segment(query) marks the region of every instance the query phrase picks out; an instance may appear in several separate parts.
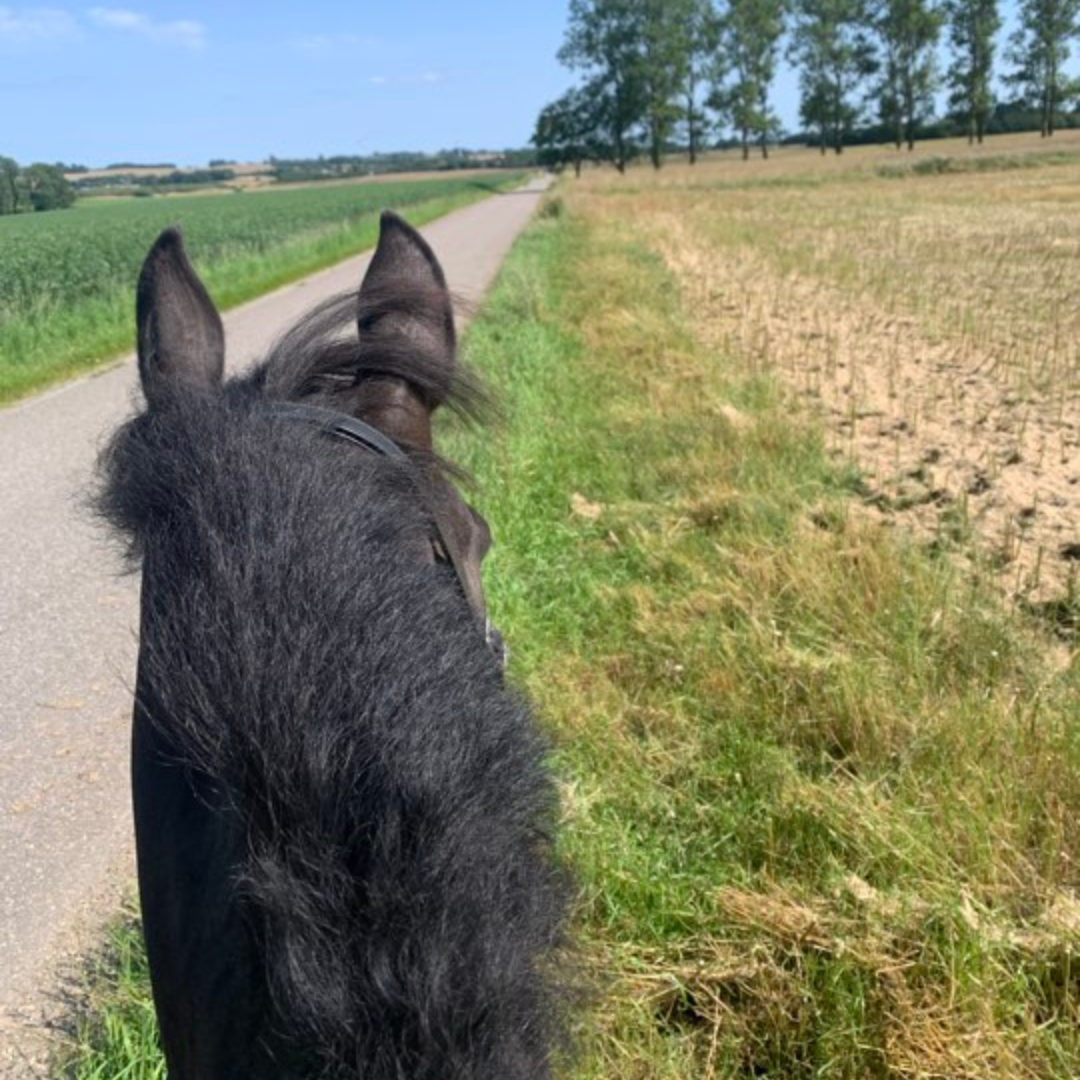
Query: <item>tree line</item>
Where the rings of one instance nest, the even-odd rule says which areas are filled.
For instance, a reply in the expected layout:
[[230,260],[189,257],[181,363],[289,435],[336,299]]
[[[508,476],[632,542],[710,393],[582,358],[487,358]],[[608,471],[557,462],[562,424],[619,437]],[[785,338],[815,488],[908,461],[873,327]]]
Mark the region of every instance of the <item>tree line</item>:
[[[785,58],[799,72],[799,115],[805,136],[822,149],[840,153],[859,124],[872,118],[896,145],[912,147],[922,126],[931,118],[936,90],[947,89],[949,116],[971,142],[982,141],[999,104],[992,86],[999,77],[1014,95],[1008,107],[1015,112],[1033,113],[1043,136],[1052,136],[1064,109],[1080,101],[1080,84],[1064,73],[1071,46],[1080,33],[1080,0],[1019,0],[1016,29],[999,52],[1000,0],[571,0],[568,25],[558,59],[579,77],[579,83],[540,111],[533,138],[542,165],[579,170],[584,161],[610,162],[620,170],[643,152],[658,169],[665,153],[677,144],[692,162],[717,132],[729,131],[747,158],[755,147],[765,158],[782,129],[771,100],[778,64]],[[947,47],[943,65],[938,50],[944,37]]]
[[74,203],[76,195],[74,189],[65,177],[63,170],[60,166],[36,163],[24,168],[19,166],[15,160],[8,157],[0,156],[0,215],[67,208]]

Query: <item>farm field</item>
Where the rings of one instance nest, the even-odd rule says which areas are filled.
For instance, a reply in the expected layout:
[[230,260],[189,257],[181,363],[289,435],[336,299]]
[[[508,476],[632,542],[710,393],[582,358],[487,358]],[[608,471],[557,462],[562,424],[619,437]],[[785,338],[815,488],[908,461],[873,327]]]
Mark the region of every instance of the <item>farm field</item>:
[[[988,492],[951,492],[982,433],[1049,425],[1044,467],[1069,457],[1070,398],[1077,386],[1068,333],[1076,235],[1066,207],[1080,184],[1080,144],[1061,142],[1067,160],[953,173],[874,150],[834,160],[788,153],[763,166],[727,160],[563,181],[511,256],[467,338],[466,351],[503,397],[506,422],[489,437],[451,429],[449,456],[470,466],[498,542],[485,570],[492,615],[512,646],[512,676],[529,691],[554,735],[564,800],[563,849],[582,885],[576,931],[593,1005],[576,1021],[581,1053],[562,1073],[584,1078],[1069,1078],[1080,1074],[1080,709],[1068,565],[1021,583],[1023,548],[1004,566],[977,500]],[[65,1077],[160,1077],[134,923],[128,920],[108,949],[88,998],[94,1006],[60,1071]],[[927,408],[944,428],[967,408],[959,389],[999,394],[987,421],[965,420],[950,443],[932,428],[942,474],[904,475],[908,441],[926,438]],[[1031,452],[1019,441],[1020,462],[978,458],[992,490]],[[907,424],[882,448],[888,408]],[[933,374],[956,395],[930,402]],[[1005,275],[1031,299],[995,291]],[[947,494],[919,501],[926,480]],[[869,398],[883,368],[887,389]]]
[[219,307],[228,307],[341,259],[374,243],[379,210],[390,207],[404,210],[419,225],[457,207],[520,182],[524,174],[502,174],[497,177],[466,177],[370,182],[257,193],[98,201],[68,211],[7,217],[0,220],[0,403],[72,374],[131,347],[134,281],[149,245],[164,227],[177,223],[183,228],[195,261]]
[[1077,610],[1071,603],[1080,549],[1080,141],[1069,133],[1051,149],[1031,135],[993,139],[971,151],[964,142],[924,144],[916,155],[866,147],[836,156],[790,155],[768,163],[718,160],[699,170],[675,167],[647,192],[630,179],[609,189],[614,199],[628,198],[649,215],[658,247],[701,315],[701,332],[711,344],[780,376],[794,397],[818,409],[834,453],[856,457],[864,471],[867,501],[889,522],[900,522],[936,544],[968,554],[1012,596],[1074,626]]

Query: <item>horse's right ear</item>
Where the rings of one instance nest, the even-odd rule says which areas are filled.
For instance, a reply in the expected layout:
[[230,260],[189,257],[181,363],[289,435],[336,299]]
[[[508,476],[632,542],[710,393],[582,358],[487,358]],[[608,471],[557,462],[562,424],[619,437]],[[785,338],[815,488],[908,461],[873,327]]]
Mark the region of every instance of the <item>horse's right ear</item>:
[[136,301],[138,363],[141,383],[150,406],[162,405],[185,393],[214,391],[221,383],[224,365],[224,334],[221,320],[206,290],[187,258],[179,229],[171,228],[162,233],[147,255],[138,282]]

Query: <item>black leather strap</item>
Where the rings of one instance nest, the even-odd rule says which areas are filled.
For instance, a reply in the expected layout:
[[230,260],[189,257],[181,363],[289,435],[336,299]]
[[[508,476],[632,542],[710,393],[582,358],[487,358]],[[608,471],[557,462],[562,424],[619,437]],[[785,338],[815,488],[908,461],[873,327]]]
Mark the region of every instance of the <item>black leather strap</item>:
[[335,435],[368,448],[385,457],[408,460],[405,452],[392,440],[375,428],[351,416],[317,406],[283,402],[273,402],[270,407],[271,414],[281,418],[306,422],[330,434]]
[[[342,438],[388,458],[409,462],[408,456],[395,442],[372,426],[346,414],[316,406],[289,402],[272,402],[269,407],[271,415],[284,419],[309,424],[326,434]],[[454,548],[443,538],[437,519],[432,515],[435,534],[431,539],[436,561],[443,562],[452,567],[461,589],[468,601],[469,597],[464,571],[455,555]],[[508,653],[499,633],[481,611],[474,614],[483,619],[483,630],[486,643],[505,669]]]

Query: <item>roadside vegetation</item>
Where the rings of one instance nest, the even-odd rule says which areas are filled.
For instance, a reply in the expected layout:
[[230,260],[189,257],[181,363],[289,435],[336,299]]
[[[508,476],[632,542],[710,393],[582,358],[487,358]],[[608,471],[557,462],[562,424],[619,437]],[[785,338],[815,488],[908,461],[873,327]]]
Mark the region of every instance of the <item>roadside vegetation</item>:
[[387,207],[406,210],[414,224],[423,224],[455,208],[520,183],[525,173],[504,173],[494,177],[441,178],[432,180],[368,182],[313,189],[300,188],[254,194],[214,195],[91,203],[64,214],[17,215],[0,218],[0,404],[130,349],[134,284],[145,252],[163,227],[178,224],[184,229],[192,257],[219,307],[227,308],[372,246],[377,238],[378,212]]
[[[954,269],[946,286],[925,286],[963,243],[968,269],[981,243],[962,209],[972,196],[951,186],[990,181],[987,243],[1016,244],[1013,259],[1029,257],[1003,208],[1054,214],[1054,168],[1002,174],[915,177],[902,181],[920,226],[899,229],[893,251],[924,263],[891,285],[855,225],[846,233],[835,206],[857,207],[866,237],[882,227],[898,185],[854,158],[857,175],[813,174],[802,188],[725,189],[724,162],[692,172],[597,174],[561,186],[515,248],[466,340],[466,351],[504,398],[507,421],[491,435],[451,430],[449,453],[477,475],[480,506],[498,537],[486,571],[491,613],[512,647],[512,676],[530,692],[554,736],[564,799],[563,849],[581,881],[577,932],[595,1000],[579,1021],[580,1056],[565,1072],[579,1078],[1061,1078],[1080,1074],[1080,722],[1075,644],[1010,602],[998,579],[964,557],[970,533],[936,545],[916,530],[884,528],[852,443],[839,447],[817,407],[806,408],[762,317],[807,280],[830,288],[821,333],[867,301],[890,304],[905,334],[942,333],[938,303],[977,305],[988,280]],[[131,926],[112,947],[118,961],[91,993],[99,1019],[85,1023],[64,1077],[158,1077]],[[1050,303],[1024,315],[1024,338],[1054,325]]]

